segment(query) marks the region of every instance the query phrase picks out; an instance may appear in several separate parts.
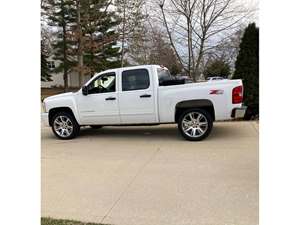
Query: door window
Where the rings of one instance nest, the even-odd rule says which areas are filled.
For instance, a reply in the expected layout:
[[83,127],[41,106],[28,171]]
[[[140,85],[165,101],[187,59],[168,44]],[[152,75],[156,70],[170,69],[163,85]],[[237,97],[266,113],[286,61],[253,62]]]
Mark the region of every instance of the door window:
[[88,86],[88,94],[106,93],[111,92],[115,92],[116,90],[116,78],[115,73],[111,73],[107,74],[103,74],[101,75],[90,83]]
[[136,70],[131,70],[123,71],[122,74],[122,91],[126,91],[139,90],[146,89],[148,88],[150,84],[150,80],[148,71],[145,69],[134,69]]

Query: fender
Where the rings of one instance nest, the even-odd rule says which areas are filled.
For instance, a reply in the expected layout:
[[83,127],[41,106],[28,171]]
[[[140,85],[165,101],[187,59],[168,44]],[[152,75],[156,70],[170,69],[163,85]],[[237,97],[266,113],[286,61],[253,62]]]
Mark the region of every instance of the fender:
[[61,110],[70,110],[74,116],[79,125],[80,123],[80,118],[78,112],[76,103],[75,98],[76,93],[66,93],[64,94],[58,95],[47,98],[43,101],[46,103],[46,111],[49,112],[49,121],[50,123],[50,118],[52,113]]
[[207,110],[212,116],[213,120],[215,120],[215,113],[214,106],[211,100],[205,99],[195,99],[191,100],[185,100],[177,103],[175,107],[175,121],[177,122],[181,113],[185,110],[191,108],[203,108]]

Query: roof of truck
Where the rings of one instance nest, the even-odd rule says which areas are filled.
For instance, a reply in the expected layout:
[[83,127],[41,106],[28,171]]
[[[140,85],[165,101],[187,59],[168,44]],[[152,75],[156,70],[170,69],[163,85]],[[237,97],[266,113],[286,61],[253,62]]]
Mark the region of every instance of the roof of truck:
[[158,65],[152,64],[150,65],[141,65],[133,66],[123,67],[110,69],[103,71],[102,71],[98,73],[94,75],[96,75],[109,72],[114,72],[119,70],[130,69],[148,68],[150,67],[163,68],[165,67]]

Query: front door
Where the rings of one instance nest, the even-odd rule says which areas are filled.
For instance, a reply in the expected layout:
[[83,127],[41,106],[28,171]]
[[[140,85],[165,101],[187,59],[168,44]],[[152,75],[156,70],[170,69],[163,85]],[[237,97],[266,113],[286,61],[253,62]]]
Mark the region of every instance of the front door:
[[102,74],[89,83],[87,87],[88,89],[88,95],[84,95],[80,93],[77,106],[79,111],[81,123],[83,125],[87,125],[96,124],[100,125],[113,124],[119,124],[120,122],[119,109],[116,88],[116,73],[108,73],[106,74]]
[[155,101],[154,90],[150,75],[147,69],[132,69],[128,70],[124,70],[121,74],[121,89],[119,92],[119,102],[121,122],[123,124],[133,124],[154,123],[156,122],[155,105]]

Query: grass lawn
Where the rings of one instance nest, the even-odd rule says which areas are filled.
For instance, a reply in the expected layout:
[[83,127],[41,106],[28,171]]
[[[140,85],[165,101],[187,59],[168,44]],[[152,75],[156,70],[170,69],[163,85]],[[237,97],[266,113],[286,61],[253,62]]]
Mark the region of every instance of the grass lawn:
[[70,220],[66,220],[58,219],[48,218],[42,217],[41,220],[41,225],[104,225],[106,224],[92,223],[85,223],[77,221]]

